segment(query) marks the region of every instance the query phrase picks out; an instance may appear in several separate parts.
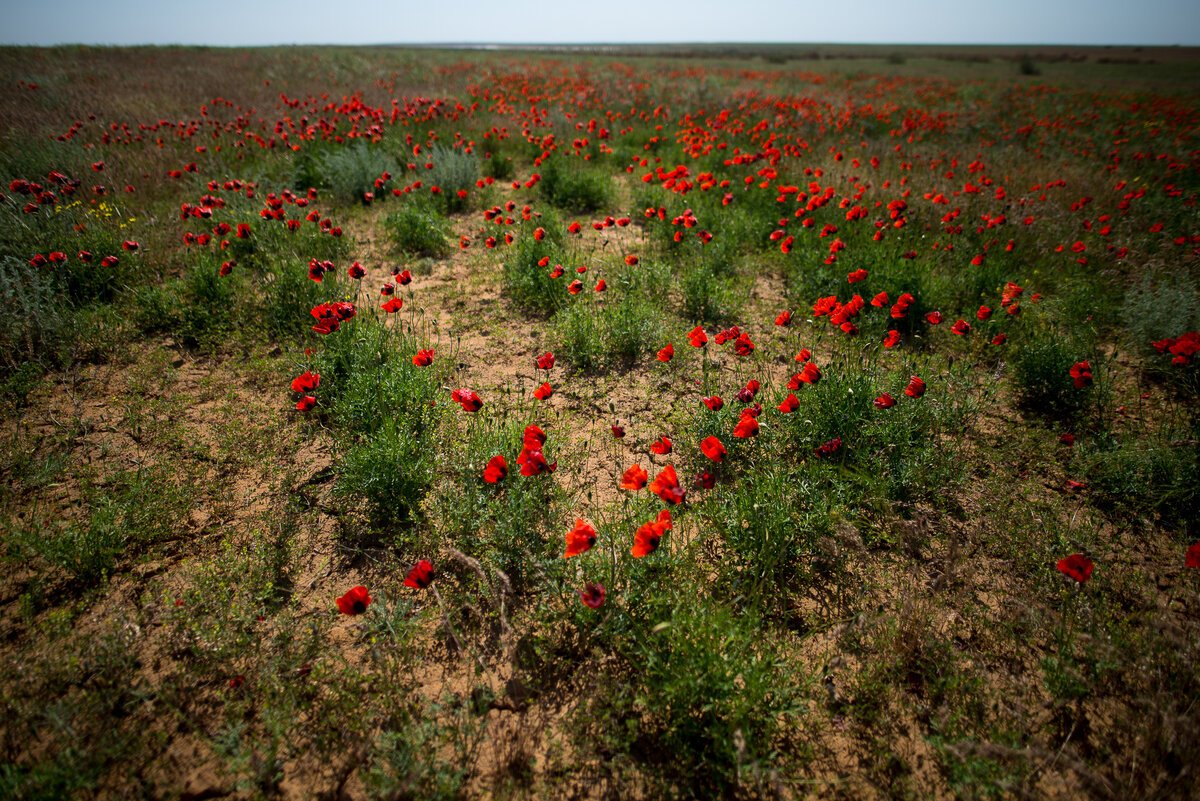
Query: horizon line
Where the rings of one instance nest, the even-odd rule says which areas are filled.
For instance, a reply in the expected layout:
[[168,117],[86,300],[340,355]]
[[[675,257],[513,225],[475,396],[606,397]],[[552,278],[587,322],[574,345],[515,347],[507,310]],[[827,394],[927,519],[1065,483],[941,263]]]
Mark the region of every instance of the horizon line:
[[760,46],[771,47],[819,47],[838,46],[883,48],[890,47],[948,47],[997,48],[1016,47],[1166,49],[1200,48],[1200,43],[1098,43],[1026,42],[891,42],[713,40],[620,42],[538,42],[516,41],[463,41],[437,42],[290,42],[223,44],[186,42],[140,42],[136,43],[62,42],[43,44],[0,42],[0,47],[22,48],[91,47],[101,48],[174,47],[225,49],[283,47],[343,47],[445,49],[595,48]]

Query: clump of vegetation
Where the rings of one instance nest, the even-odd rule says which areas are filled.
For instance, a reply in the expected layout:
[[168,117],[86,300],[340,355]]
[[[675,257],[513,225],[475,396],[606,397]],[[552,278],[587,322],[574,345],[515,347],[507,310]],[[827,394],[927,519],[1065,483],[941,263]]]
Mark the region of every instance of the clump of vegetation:
[[607,176],[597,171],[564,165],[559,158],[551,158],[542,166],[540,187],[542,195],[545,199],[559,208],[570,212],[585,213],[600,210],[607,205],[611,192]]
[[411,202],[405,204],[397,211],[388,216],[385,223],[393,244],[402,253],[408,256],[421,256],[439,259],[448,257],[452,251],[449,222],[428,203]]
[[339,201],[344,203],[363,202],[367,194],[376,192],[376,180],[383,178],[385,173],[394,174],[398,169],[396,162],[381,145],[360,141],[353,144],[321,150],[313,158],[316,162],[311,168],[315,174],[310,184],[328,188]]

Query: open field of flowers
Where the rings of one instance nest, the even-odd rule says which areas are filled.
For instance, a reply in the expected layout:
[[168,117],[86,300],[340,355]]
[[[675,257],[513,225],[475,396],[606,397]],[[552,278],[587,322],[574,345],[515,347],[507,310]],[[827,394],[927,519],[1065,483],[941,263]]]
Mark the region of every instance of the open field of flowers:
[[0,798],[651,799],[666,798],[1195,798],[1200,748],[1200,54],[1097,50],[1038,55],[863,51],[852,58],[799,53],[481,53],[392,49],[3,49],[0,60]]

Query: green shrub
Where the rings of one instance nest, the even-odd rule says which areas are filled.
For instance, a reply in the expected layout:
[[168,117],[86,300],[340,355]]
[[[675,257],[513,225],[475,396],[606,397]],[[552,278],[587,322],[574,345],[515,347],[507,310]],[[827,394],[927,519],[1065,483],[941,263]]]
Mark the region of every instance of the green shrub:
[[433,480],[433,459],[428,445],[408,427],[394,420],[387,420],[382,426],[349,448],[339,460],[336,490],[340,495],[362,497],[367,503],[372,523],[380,527],[396,524],[405,525],[412,522]]
[[1135,286],[1126,292],[1121,316],[1133,342],[1134,347],[1146,354],[1154,353],[1151,342],[1176,337],[1188,331],[1200,331],[1200,287],[1195,280],[1184,274],[1177,274],[1169,278],[1146,276]]
[[754,610],[760,614],[787,615],[795,599],[813,584],[831,581],[843,573],[843,567],[831,553],[824,553],[818,544],[831,533],[832,526],[826,505],[813,477],[780,469],[762,469],[742,473],[736,481],[707,496],[696,510],[716,539],[709,551],[721,554],[715,565],[714,591],[738,608]]
[[313,360],[312,370],[321,375],[317,409],[336,425],[344,438],[345,451],[337,467],[337,492],[365,500],[369,517],[376,527],[398,524],[407,526],[416,520],[423,499],[434,479],[434,435],[440,414],[445,362],[436,359],[433,366],[421,368],[412,364],[412,355],[428,346],[411,334],[368,317],[347,323],[339,330],[324,337],[323,348]]
[[493,145],[490,154],[486,155],[485,171],[487,175],[498,181],[503,181],[511,179],[515,172],[512,158],[504,153],[503,149],[497,145]]
[[[440,196],[447,213],[457,213],[466,209],[471,194],[476,191],[476,183],[479,178],[479,161],[477,157],[460,149],[451,147],[438,143],[431,148],[427,157],[433,166],[426,176],[426,184],[440,188]],[[462,190],[468,193],[466,198],[458,196]]]
[[451,229],[448,221],[435,211],[429,203],[411,202],[406,204],[387,218],[385,225],[394,246],[402,253],[409,256],[422,256],[440,259],[448,257],[452,251],[450,239]]
[[780,763],[781,734],[796,714],[806,678],[786,669],[753,614],[737,614],[693,591],[688,598],[680,591],[679,600],[659,617],[627,621],[636,628],[624,640],[623,656],[630,673],[594,684],[602,690],[579,707],[584,715],[578,727],[581,745],[624,754],[640,762],[664,794],[694,797],[730,797],[736,793],[751,796],[768,788]]
[[225,339],[238,325],[238,296],[234,288],[235,281],[228,276],[221,276],[217,265],[208,254],[204,254],[175,285],[175,294],[179,297],[180,311],[177,334],[182,344],[190,348],[213,348]]
[[1160,518],[1164,524],[1171,525],[1200,519],[1200,453],[1193,440],[1185,435],[1177,441],[1156,437],[1121,442],[1102,437],[1096,444],[1084,443],[1078,446],[1075,457],[1097,503],[1109,510]]
[[315,156],[316,162],[314,166],[319,185],[330,189],[338,200],[345,203],[362,202],[366,192],[375,192],[375,180],[387,172],[395,174],[398,168],[394,158],[386,153],[382,146],[359,140],[352,144],[329,149]]
[[272,260],[263,277],[264,289],[262,297],[262,310],[259,318],[272,336],[280,340],[300,334],[310,329],[314,322],[310,311],[321,303],[337,296],[337,289],[340,276],[327,273],[321,283],[313,282],[308,276],[306,264],[298,261]]
[[[1069,372],[1074,364],[1087,359],[1088,354],[1072,339],[1058,332],[1042,328],[1027,329],[1023,337],[1017,339],[1011,362],[1012,374],[1020,403],[1027,411],[1050,418],[1067,421],[1077,418],[1088,407],[1092,392],[1091,387],[1076,388]],[[1090,362],[1094,372],[1100,368],[1095,360]]]
[[718,277],[713,268],[704,262],[694,263],[683,272],[681,283],[684,319],[705,323],[721,323],[731,318],[735,310],[736,304],[733,291],[727,282]]
[[601,300],[587,298],[574,302],[555,317],[554,326],[555,349],[575,370],[598,371],[629,367],[638,360],[665,345],[662,310],[638,294],[624,293],[618,297]]
[[560,208],[571,212],[586,213],[601,210],[609,205],[611,192],[609,179],[607,174],[583,168],[573,168],[562,165],[562,156],[553,156],[543,164],[539,186],[543,197],[549,202]]
[[53,275],[33,267],[15,258],[1,258],[0,263],[0,373],[8,374],[27,362],[48,363],[68,330],[68,313],[57,290],[57,283]]
[[[570,270],[558,278],[550,277],[554,266],[567,261],[561,221],[554,213],[545,213],[540,222],[547,235],[541,240],[537,240],[530,233],[522,232],[508,252],[503,265],[503,289],[517,304],[528,310],[545,315],[551,314],[571,298],[566,287],[574,277]],[[539,266],[543,259],[547,260],[547,266]]]

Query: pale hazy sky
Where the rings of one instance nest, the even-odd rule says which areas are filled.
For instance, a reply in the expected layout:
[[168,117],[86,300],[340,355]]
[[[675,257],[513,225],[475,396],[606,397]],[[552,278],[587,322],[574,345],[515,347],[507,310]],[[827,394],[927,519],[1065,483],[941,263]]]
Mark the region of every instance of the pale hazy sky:
[[617,0],[456,0],[270,0],[158,0],[0,0],[0,44],[181,44],[244,45],[310,43],[347,44],[394,43],[769,42],[1200,45],[1200,0],[792,0],[675,0],[668,2]]

